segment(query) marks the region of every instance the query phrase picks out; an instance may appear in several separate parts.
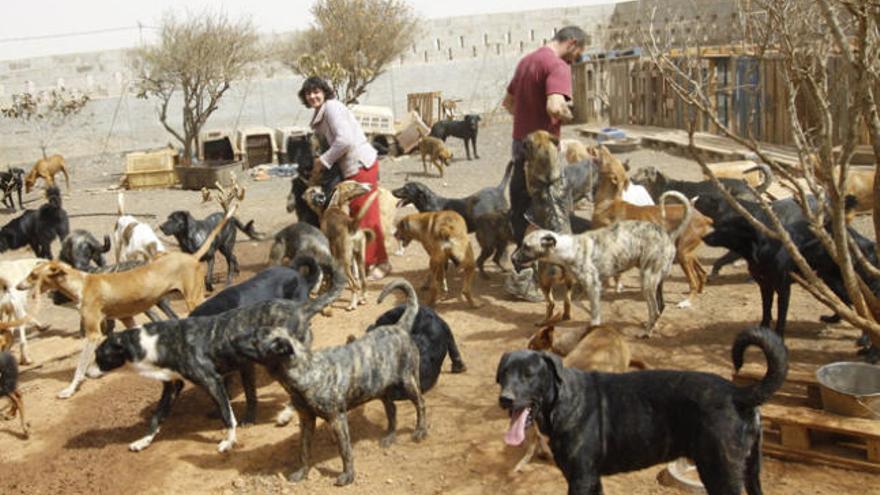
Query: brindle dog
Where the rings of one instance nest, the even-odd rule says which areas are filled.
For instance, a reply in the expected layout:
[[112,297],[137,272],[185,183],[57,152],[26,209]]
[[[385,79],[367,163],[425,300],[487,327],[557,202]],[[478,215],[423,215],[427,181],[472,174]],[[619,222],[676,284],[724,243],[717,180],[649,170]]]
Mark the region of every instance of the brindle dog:
[[411,285],[403,279],[397,279],[386,285],[378,299],[379,304],[394,289],[403,290],[407,295],[407,307],[397,323],[377,327],[351,343],[314,352],[301,342],[291,337],[285,328],[262,327],[235,340],[235,344],[242,355],[265,366],[289,393],[300,420],[301,433],[300,446],[301,467],[288,476],[291,481],[299,481],[306,477],[311,467],[311,451],[317,416],[321,417],[333,427],[343,465],[343,472],[337,477],[336,484],[340,486],[350,484],[355,476],[347,413],[352,408],[375,399],[382,399],[388,421],[388,429],[380,444],[384,448],[394,442],[397,423],[395,397],[402,393],[414,403],[417,413],[416,427],[412,435],[413,441],[421,441],[427,434],[425,407],[419,384],[420,355],[410,336],[410,331],[419,308],[415,292]]

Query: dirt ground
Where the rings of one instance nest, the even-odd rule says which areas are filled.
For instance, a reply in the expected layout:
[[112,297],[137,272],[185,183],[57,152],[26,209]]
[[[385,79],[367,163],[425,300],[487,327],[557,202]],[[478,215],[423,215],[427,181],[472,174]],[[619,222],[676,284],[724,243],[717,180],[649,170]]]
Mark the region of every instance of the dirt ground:
[[[296,486],[283,480],[298,464],[299,426],[275,427],[273,418],[287,400],[280,386],[262,377],[257,425],[239,429],[237,446],[228,454],[217,454],[216,446],[223,436],[222,423],[206,414],[215,408],[205,393],[187,385],[153,445],[141,453],[130,453],[126,445],[144,434],[147,419],[159,397],[161,384],[122,370],[85,382],[76,396],[64,401],[54,397],[71,379],[82,343],[78,335],[78,313],[43,302],[38,316],[52,328],[32,337],[31,352],[36,364],[24,367],[20,382],[32,431],[30,440],[22,439],[17,421],[0,423],[0,490],[1,494],[193,493],[429,494],[562,493],[566,487],[561,473],[548,461],[535,460],[520,475],[509,472],[524,451],[504,446],[502,439],[509,419],[497,406],[496,366],[503,351],[523,348],[545,305],[510,299],[502,289],[503,276],[492,266],[489,280],[476,278],[474,290],[483,306],[472,311],[454,297],[439,303],[437,308],[454,331],[469,370],[453,376],[446,361],[438,385],[426,395],[430,435],[420,444],[409,439],[416,418],[411,404],[400,403],[398,442],[384,451],[377,443],[385,426],[382,405],[376,401],[349,413],[357,474],[354,484],[340,489],[332,484],[342,468],[330,429],[319,421],[314,456],[317,464],[307,480]],[[674,307],[687,290],[683,275],[676,266],[666,286],[667,309],[662,320],[661,334],[648,341],[629,339],[635,354],[657,368],[704,370],[730,376],[730,346],[736,333],[759,319],[760,298],[744,267],[731,267],[686,310]],[[498,182],[509,156],[509,124],[495,124],[480,130],[480,160],[465,161],[462,142],[453,138],[449,143],[456,157],[444,180],[423,176],[417,157],[382,162],[381,182],[392,188],[407,179],[423,181],[440,194],[459,197]],[[793,369],[810,370],[831,361],[853,359],[856,331],[846,324],[827,327],[817,321],[824,308],[796,286],[793,296],[786,338]],[[115,219],[115,192],[107,189],[119,182],[121,156],[105,164],[93,157],[70,159],[73,171],[72,192],[64,197],[72,228],[85,228],[99,236],[110,232]],[[880,484],[880,476],[766,458],[762,478],[767,494],[821,494],[858,493]],[[272,233],[296,220],[284,210],[290,179],[246,180],[247,195],[238,215],[243,220],[255,219],[259,230]],[[177,190],[127,191],[126,209],[156,226],[174,209],[188,209],[199,219],[218,207],[201,203],[197,192]],[[374,304],[381,282],[369,285],[370,304],[350,313],[340,310],[312,321],[316,347],[341,344],[351,332],[359,332],[394,303]],[[622,294],[607,293],[602,297],[606,321],[631,336],[637,334],[647,315],[633,272],[624,278],[627,288]],[[675,493],[655,482],[662,465],[603,479],[607,494]],[[678,178],[699,178],[698,166],[689,161],[656,151],[642,150],[625,155],[635,168],[651,164]],[[271,241],[251,242],[240,234],[237,251],[243,269],[239,281],[264,268]],[[411,245],[404,256],[392,258],[395,274],[419,283],[427,270],[427,257],[419,245]],[[568,330],[583,325],[589,316],[583,303],[576,303],[573,321],[561,325]],[[702,259],[707,266],[721,253],[703,246]],[[235,389],[233,407],[240,413],[243,409],[243,395]],[[2,254],[2,260],[31,255],[23,250]],[[218,258],[217,281],[225,277],[225,263]],[[458,294],[459,277],[451,277],[451,294]],[[31,193],[28,206],[39,205],[38,194]],[[7,211],[0,220],[6,222],[14,216]],[[347,292],[335,306],[347,304]]]

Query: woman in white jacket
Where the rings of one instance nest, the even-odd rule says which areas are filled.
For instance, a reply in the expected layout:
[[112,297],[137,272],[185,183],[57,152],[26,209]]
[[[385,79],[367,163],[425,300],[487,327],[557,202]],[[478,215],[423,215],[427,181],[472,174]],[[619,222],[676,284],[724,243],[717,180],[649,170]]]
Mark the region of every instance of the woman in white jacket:
[[[325,139],[329,147],[324,153],[315,159],[310,178],[310,184],[318,184],[324,171],[335,165],[339,167],[342,177],[346,180],[355,180],[359,182],[371,184],[373,191],[378,187],[379,167],[377,152],[367,139],[361,127],[350,110],[335,98],[335,93],[328,83],[319,77],[312,76],[305,80],[298,94],[301,101],[306,107],[315,110],[310,124],[313,130]],[[368,244],[365,259],[371,279],[376,280],[384,277],[391,271],[385,246],[378,201],[374,201],[360,223],[361,227],[371,229],[375,235],[374,241]],[[363,195],[350,202],[350,210],[352,217],[356,216],[369,195]]]

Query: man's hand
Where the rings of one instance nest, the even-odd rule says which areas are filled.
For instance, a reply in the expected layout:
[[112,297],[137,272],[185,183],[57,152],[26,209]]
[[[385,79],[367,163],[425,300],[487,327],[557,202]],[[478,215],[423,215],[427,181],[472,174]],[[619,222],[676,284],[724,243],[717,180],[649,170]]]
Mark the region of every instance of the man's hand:
[[321,162],[320,158],[315,158],[312,168],[308,183],[309,183],[309,186],[314,186],[319,185],[324,167],[323,162]]
[[573,120],[573,115],[564,96],[563,95],[554,93],[555,94],[548,95],[546,108],[548,115],[561,121],[566,122]]

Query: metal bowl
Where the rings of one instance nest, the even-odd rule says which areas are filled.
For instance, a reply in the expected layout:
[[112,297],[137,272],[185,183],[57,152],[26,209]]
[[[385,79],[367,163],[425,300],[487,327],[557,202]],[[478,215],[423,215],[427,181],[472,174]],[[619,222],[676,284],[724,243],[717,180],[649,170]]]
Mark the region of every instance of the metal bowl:
[[866,363],[852,362],[835,362],[821,367],[816,372],[816,377],[819,384],[823,407],[827,411],[846,416],[850,416],[880,419],[880,367]]

